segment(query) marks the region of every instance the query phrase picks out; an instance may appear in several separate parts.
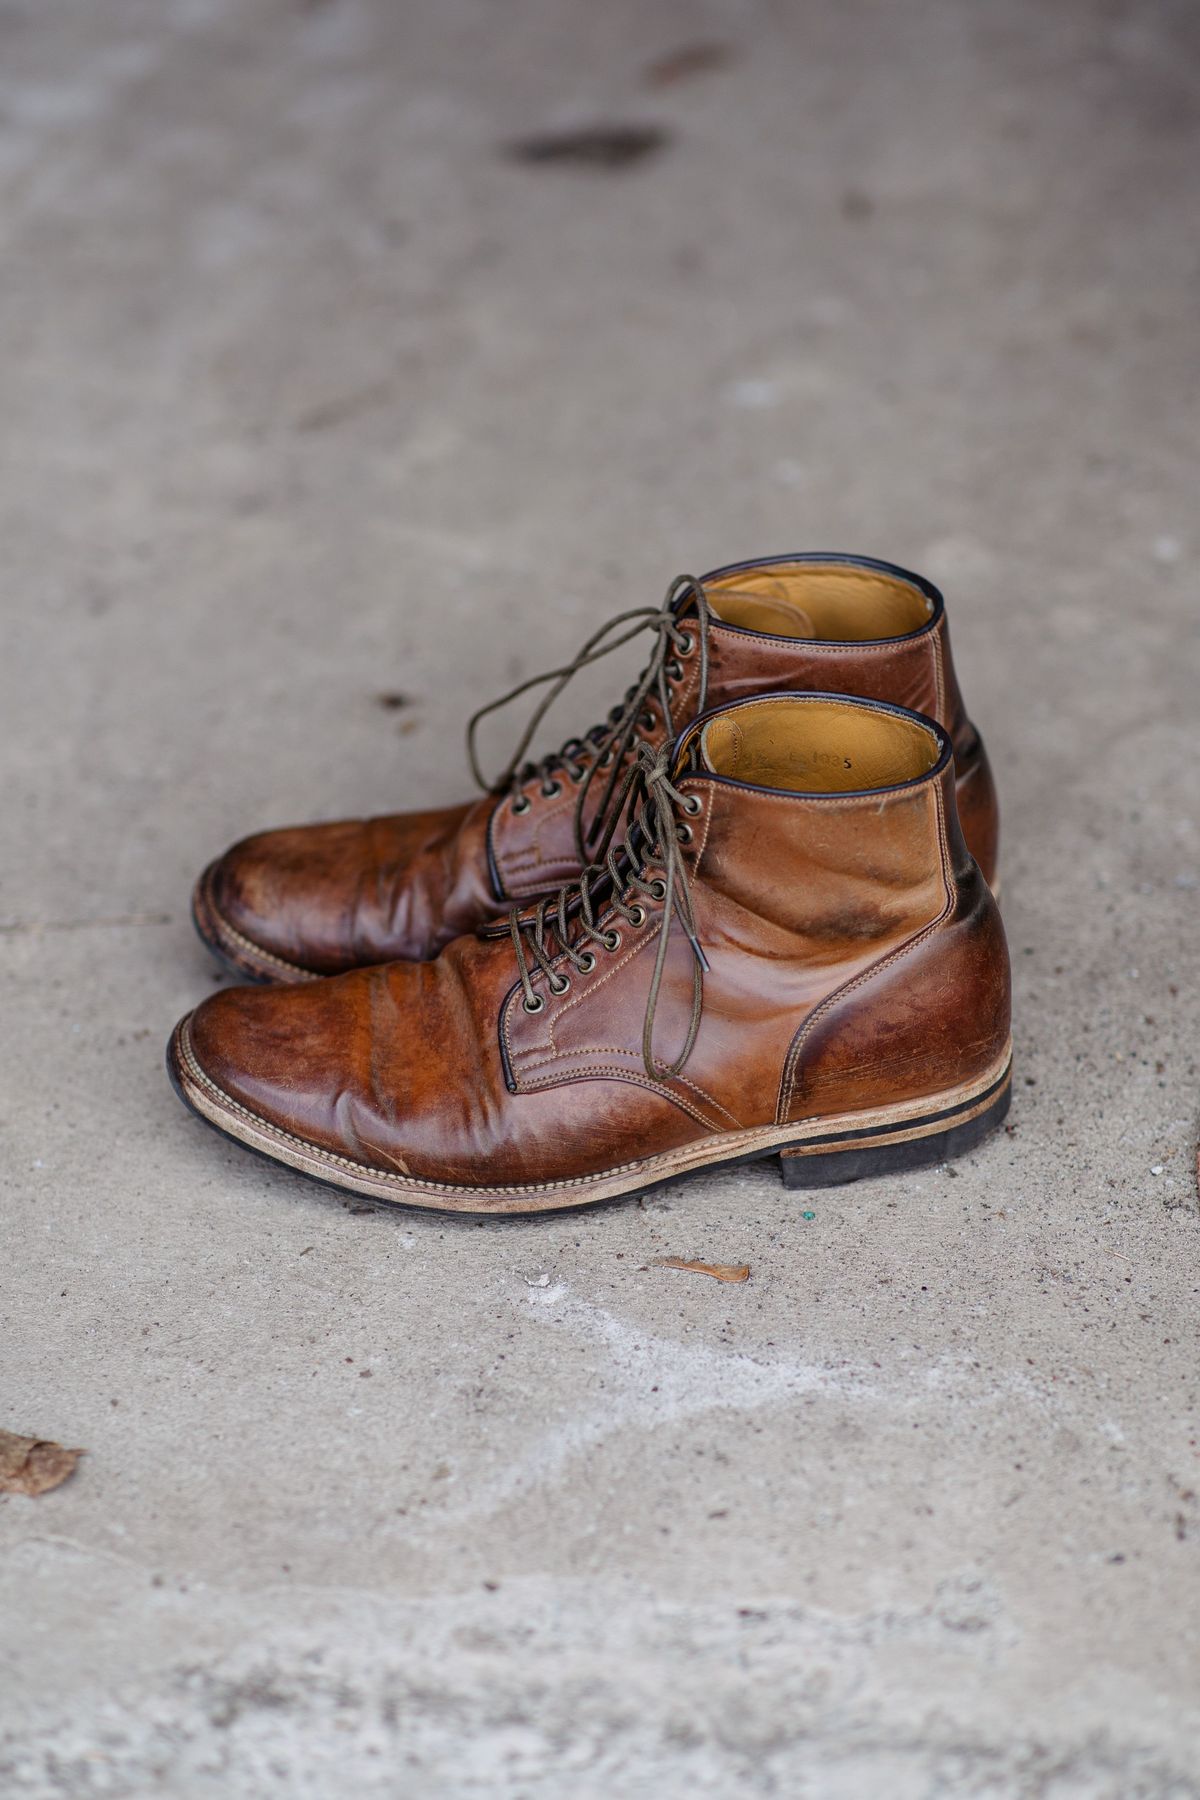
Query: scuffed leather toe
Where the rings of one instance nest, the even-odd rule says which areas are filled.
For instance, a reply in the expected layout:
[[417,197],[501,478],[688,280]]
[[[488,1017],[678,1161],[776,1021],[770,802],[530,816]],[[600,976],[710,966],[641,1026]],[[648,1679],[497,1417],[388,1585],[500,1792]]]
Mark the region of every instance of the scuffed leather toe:
[[487,860],[481,849],[490,807],[478,803],[471,807],[277,829],[243,839],[206,870],[195,890],[192,913],[201,936],[220,958],[242,975],[256,981],[301,982],[395,959],[424,961],[499,907],[483,884]]
[[229,988],[211,996],[185,1021],[185,1050],[197,1074],[254,1117],[302,1141],[363,1161],[363,1147],[355,1128],[354,1107],[343,1098],[354,1085],[357,1046],[353,1025],[359,1014],[355,989],[372,978],[370,970],[294,988]]
[[348,821],[327,825],[280,829],[254,835],[234,845],[205,874],[198,889],[197,922],[206,907],[213,936],[201,933],[235,969],[259,979],[295,981],[345,970],[356,961],[346,922],[352,917],[371,847],[368,822]]

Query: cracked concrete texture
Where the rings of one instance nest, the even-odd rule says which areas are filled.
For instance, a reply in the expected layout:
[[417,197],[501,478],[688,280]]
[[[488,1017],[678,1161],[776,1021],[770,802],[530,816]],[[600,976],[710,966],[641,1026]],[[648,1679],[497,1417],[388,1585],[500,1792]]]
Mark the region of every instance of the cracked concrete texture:
[[[1197,32],[1184,0],[772,5],[733,0],[389,7],[381,0],[4,1],[0,23],[4,811],[0,824],[3,1425],[88,1447],[76,1477],[48,1497],[0,1501],[0,1792],[36,1796],[803,1794],[1131,1799],[1200,1796],[1200,1455],[1196,1153],[1200,850],[1197,792]],[[1018,1095],[1009,1130],[956,1167],[817,1195],[809,1221],[766,1164],[591,1214],[480,1224],[363,1209],[238,1152],[182,1112],[160,1071],[167,1030],[215,979],[185,917],[191,876],[227,840],[265,823],[452,800],[467,792],[460,723],[500,686],[568,656],[606,610],[656,599],[672,574],[763,552],[857,548],[924,568],[947,589],[961,677],[1003,784],[1005,909],[1016,963]],[[622,166],[520,162],[505,147],[532,135],[600,123],[662,128],[662,147]],[[739,1289],[655,1266],[661,1253],[751,1264]],[[577,706],[589,721],[625,674],[598,679]]]

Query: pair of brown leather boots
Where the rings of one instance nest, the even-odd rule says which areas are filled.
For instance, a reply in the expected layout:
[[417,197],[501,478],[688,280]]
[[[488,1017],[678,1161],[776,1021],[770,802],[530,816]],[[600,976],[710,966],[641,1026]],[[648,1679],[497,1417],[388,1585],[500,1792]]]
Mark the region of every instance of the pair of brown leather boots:
[[[237,844],[200,877],[193,906],[199,934],[228,966],[257,984],[218,991],[175,1028],[168,1065],[183,1100],[219,1130],[279,1162],[373,1199],[468,1213],[545,1211],[638,1192],[693,1171],[777,1156],[787,1185],[808,1188],[939,1161],[969,1148],[1004,1117],[1010,1095],[1010,974],[996,899],[997,805],[985,749],[965,713],[954,673],[941,594],[920,576],[868,558],[824,555],[753,561],[673,583],[665,603],[610,620],[568,666],[538,679],[546,691],[508,772],[477,802],[446,810],[272,831]],[[521,761],[541,714],[574,672],[643,630],[654,642],[644,673],[604,721],[536,763]]]

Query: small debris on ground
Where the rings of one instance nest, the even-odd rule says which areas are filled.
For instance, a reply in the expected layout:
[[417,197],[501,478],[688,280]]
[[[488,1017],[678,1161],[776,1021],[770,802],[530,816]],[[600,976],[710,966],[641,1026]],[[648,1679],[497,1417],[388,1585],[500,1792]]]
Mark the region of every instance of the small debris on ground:
[[615,171],[626,168],[662,150],[669,141],[669,133],[660,126],[629,124],[597,124],[577,128],[537,134],[504,145],[504,155],[511,160],[528,164],[566,164]]
[[655,59],[646,66],[642,76],[646,85],[652,87],[667,86],[708,73],[725,66],[733,60],[736,53],[732,45],[717,41],[699,41],[682,46]]
[[0,1429],[0,1492],[36,1496],[56,1488],[71,1475],[83,1450],[65,1448],[56,1442],[22,1436]]
[[725,1283],[743,1283],[749,1278],[750,1270],[748,1265],[715,1264],[699,1260],[690,1260],[672,1256],[654,1258],[656,1266],[703,1274]]
[[411,702],[406,694],[399,692],[392,691],[379,693],[375,696],[377,705],[386,710],[399,710],[408,706]]

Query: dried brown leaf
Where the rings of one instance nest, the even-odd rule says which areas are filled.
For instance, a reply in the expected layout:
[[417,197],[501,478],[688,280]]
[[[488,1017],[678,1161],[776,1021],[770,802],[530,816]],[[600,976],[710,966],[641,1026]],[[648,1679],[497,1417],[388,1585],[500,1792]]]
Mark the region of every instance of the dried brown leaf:
[[743,1283],[749,1278],[750,1270],[748,1265],[736,1265],[716,1264],[698,1260],[689,1260],[671,1256],[654,1259],[658,1266],[703,1274],[725,1283]]
[[22,1436],[0,1429],[0,1492],[36,1496],[55,1488],[70,1476],[83,1450],[69,1449],[55,1442]]

